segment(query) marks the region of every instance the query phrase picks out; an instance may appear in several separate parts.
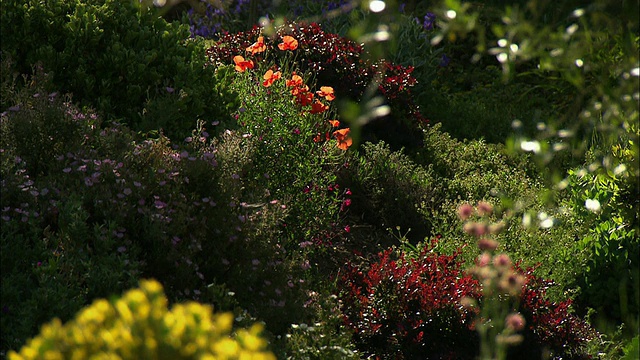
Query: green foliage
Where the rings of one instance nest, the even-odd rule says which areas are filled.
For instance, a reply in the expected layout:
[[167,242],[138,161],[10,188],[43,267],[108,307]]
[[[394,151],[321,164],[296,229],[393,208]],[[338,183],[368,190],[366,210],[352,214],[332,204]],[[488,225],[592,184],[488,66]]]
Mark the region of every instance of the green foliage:
[[216,73],[215,69],[205,67],[204,45],[197,40],[189,40],[188,26],[167,22],[150,11],[141,11],[130,1],[111,0],[95,1],[52,1],[48,2],[7,0],[2,2],[2,57],[9,56],[18,65],[17,72],[24,74],[29,73],[29,66],[39,63],[53,77],[50,90],[73,94],[75,101],[95,108],[109,120],[119,119],[130,125],[132,129],[145,131],[163,129],[170,137],[183,137],[189,134],[199,117],[208,120],[226,120],[230,109],[235,105],[235,95],[228,90],[225,73]]
[[351,333],[345,326],[340,311],[340,302],[335,295],[326,295],[316,292],[312,292],[307,306],[313,309],[316,314],[316,322],[309,324],[304,323],[298,324],[292,324],[283,341],[285,343],[282,347],[286,352],[278,358],[299,359],[329,359],[333,360],[348,359],[359,359],[360,357],[351,340]]
[[640,348],[639,337],[637,334],[624,350],[625,356],[621,359],[626,360],[631,360],[640,356]]
[[[240,189],[224,186],[232,181],[231,175],[217,170],[216,149],[201,126],[183,149],[172,148],[167,138],[140,140],[125,127],[114,124],[106,126],[90,111],[81,111],[66,101],[66,96],[44,93],[42,73],[25,78],[29,87],[19,91],[15,89],[2,94],[14,94],[10,103],[17,104],[1,115],[0,162],[2,166],[1,230],[3,275],[1,300],[5,313],[2,318],[2,350],[14,348],[34,333],[36,326],[56,315],[65,319],[93,298],[108,296],[132,285],[140,276],[147,275],[163,280],[171,298],[193,298],[205,293],[206,285],[223,280],[229,270],[247,267],[262,248],[256,247],[254,252],[245,252],[247,238],[231,241],[238,234],[244,209],[230,206]],[[224,145],[221,151],[234,148]]]
[[[335,281],[346,261],[359,268],[381,249],[398,245],[415,262],[426,238],[443,238],[429,254],[456,254],[469,263],[477,256],[462,233],[456,210],[464,202],[489,201],[495,205],[490,221],[501,224],[498,250],[556,282],[536,281],[545,298],[530,293],[527,301],[538,309],[522,315],[550,319],[524,334],[526,340],[544,339],[560,354],[567,339],[575,339],[572,322],[555,322],[554,316],[570,314],[567,298],[574,299],[578,316],[588,315],[606,334],[588,346],[591,354],[614,359],[638,350],[629,337],[638,324],[638,196],[637,25],[633,21],[634,3],[626,1],[613,5],[599,0],[575,13],[577,0],[556,5],[542,1],[445,2],[446,7],[407,4],[415,13],[399,14],[391,1],[382,13],[370,13],[367,2],[346,4],[351,13],[323,13],[334,2],[303,3],[302,16],[323,14],[323,24],[357,40],[353,43],[314,26],[301,27],[298,52],[276,50],[274,45],[284,33],[283,17],[213,50],[224,53],[224,65],[240,54],[256,62],[242,73],[216,63],[205,64],[202,39],[190,39],[187,27],[159,18],[164,9],[151,9],[151,1],[81,0],[49,2],[2,0],[2,60],[0,133],[2,282],[1,355],[20,346],[54,315],[65,321],[94,298],[120,293],[145,276],[161,280],[170,300],[198,300],[233,313],[242,325],[263,319],[281,358],[342,358],[359,356],[339,313],[340,302],[330,294],[343,291]],[[309,87],[303,94],[315,96],[319,86],[334,86],[338,104],[352,91],[363,95],[360,105],[352,101],[343,109],[331,108],[313,113],[286,84],[295,69]],[[415,128],[413,133],[381,121],[359,128],[373,112],[386,110],[373,88],[389,96],[390,116],[403,121],[418,113],[413,103],[437,126]],[[345,151],[336,147],[335,132],[347,123],[355,140],[384,139]],[[361,53],[369,59],[386,59],[403,66],[363,67],[351,78],[353,57]],[[248,55],[245,48],[264,34],[267,52]],[[435,29],[412,20],[426,11],[436,11]],[[267,68],[283,74],[268,88],[263,75]],[[398,306],[399,291],[389,291],[389,307]],[[299,3],[281,3],[282,8],[299,10]],[[321,55],[306,64],[302,53]],[[229,13],[228,23],[247,24]],[[398,336],[398,329],[389,325],[390,338]],[[378,287],[371,293],[377,296],[387,291]],[[399,285],[385,279],[388,290]],[[516,136],[506,139],[515,123]],[[445,53],[451,61],[439,63]]]
[[426,217],[422,209],[428,208],[436,208],[445,195],[442,187],[434,181],[435,175],[431,168],[425,168],[415,163],[406,155],[399,151],[392,152],[388,145],[382,142],[376,144],[364,143],[359,153],[355,153],[350,160],[349,167],[341,172],[340,182],[353,190],[353,202],[350,211],[355,222],[362,226],[370,227],[380,233],[386,233],[387,229],[398,227],[405,230],[411,229],[407,236],[414,244],[433,235],[430,215]]
[[[287,68],[282,68],[282,79],[277,80],[268,88],[262,84],[260,72],[249,71],[237,74],[234,85],[239,93],[242,104],[235,116],[243,135],[243,146],[249,148],[253,162],[236,174],[246,182],[243,193],[245,202],[254,203],[274,202],[286,209],[284,218],[280,219],[278,234],[269,234],[275,242],[287,249],[299,251],[302,243],[314,243],[304,253],[314,249],[320,252],[333,241],[338,241],[342,231],[339,227],[342,204],[347,191],[336,185],[336,171],[345,165],[344,151],[337,148],[334,140],[326,141],[332,127],[327,119],[335,113],[331,111],[323,113],[313,113],[308,106],[301,107],[290,94],[291,89],[285,85],[285,79],[292,75]],[[255,192],[249,184],[260,184],[267,190],[263,193]],[[313,83],[309,83],[311,94],[315,88]]]
[[8,359],[73,358],[115,357],[122,359],[156,358],[161,359],[239,359],[248,357],[258,359],[275,359],[272,353],[266,351],[267,343],[261,336],[262,325],[256,324],[249,329],[239,329],[232,332],[234,316],[230,313],[213,314],[211,307],[194,302],[174,305],[169,311],[161,284],[152,280],[142,280],[139,288],[128,291],[121,297],[110,300],[100,299],[82,310],[70,321],[63,325],[57,318],[43,326],[39,335],[30,340],[18,353],[10,351]]
[[574,247],[584,249],[588,252],[588,260],[577,280],[582,290],[581,303],[597,310],[596,316],[602,321],[608,319],[626,322],[631,330],[637,327],[638,317],[638,308],[640,304],[640,288],[638,284],[640,263],[637,255],[640,247],[637,218],[638,203],[625,198],[624,181],[618,177],[599,176],[583,171],[570,171],[567,186],[568,194],[567,205],[582,222],[581,226],[587,230]]

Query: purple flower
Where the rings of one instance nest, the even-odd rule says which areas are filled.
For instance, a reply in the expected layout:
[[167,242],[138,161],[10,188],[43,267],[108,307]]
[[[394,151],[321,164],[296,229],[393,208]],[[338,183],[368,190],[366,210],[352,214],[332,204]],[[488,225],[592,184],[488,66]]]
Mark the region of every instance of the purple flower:
[[166,207],[167,204],[163,202],[158,199],[156,201],[155,199],[154,205],[157,209],[161,209],[165,207]]
[[445,54],[443,54],[440,61],[439,66],[444,67],[448,66],[448,65],[450,62],[450,58]]
[[430,12],[426,12],[428,13],[424,16],[423,25],[423,29],[426,30],[433,30],[434,28],[435,21],[436,17],[436,15]]

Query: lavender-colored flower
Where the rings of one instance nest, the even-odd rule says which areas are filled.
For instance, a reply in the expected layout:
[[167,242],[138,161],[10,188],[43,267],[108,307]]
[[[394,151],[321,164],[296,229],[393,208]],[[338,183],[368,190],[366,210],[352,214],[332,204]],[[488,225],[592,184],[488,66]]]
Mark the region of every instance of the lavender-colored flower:
[[435,23],[436,15],[430,12],[427,12],[423,19],[423,23],[422,25],[424,30],[433,30],[434,28]]
[[165,207],[166,207],[167,204],[158,199],[154,201],[154,205],[157,209],[161,209]]

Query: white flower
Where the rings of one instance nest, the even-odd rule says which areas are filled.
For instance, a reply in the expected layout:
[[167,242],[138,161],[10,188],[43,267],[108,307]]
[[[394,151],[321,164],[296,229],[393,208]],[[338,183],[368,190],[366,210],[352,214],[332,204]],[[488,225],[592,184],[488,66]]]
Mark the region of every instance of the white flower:
[[585,202],[585,206],[588,210],[593,212],[596,213],[600,212],[601,208],[601,205],[597,199],[587,199]]

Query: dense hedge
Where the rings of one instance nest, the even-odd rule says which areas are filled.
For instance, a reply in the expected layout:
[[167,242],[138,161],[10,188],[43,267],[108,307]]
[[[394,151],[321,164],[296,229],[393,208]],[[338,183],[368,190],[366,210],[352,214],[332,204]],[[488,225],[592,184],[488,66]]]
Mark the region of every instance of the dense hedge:
[[[17,71],[22,74],[30,73],[32,65],[38,64],[53,75],[52,88],[47,90],[73,94],[74,102],[93,107],[108,120],[119,119],[131,125],[133,129],[146,131],[163,129],[168,137],[187,136],[199,117],[209,120],[226,120],[236,98],[226,87],[225,72],[204,67],[205,59],[203,46],[198,40],[190,39],[189,26],[167,22],[152,11],[144,11],[129,0],[71,1],[35,1],[7,0],[2,2],[1,28],[3,57],[10,57],[18,66]],[[8,106],[3,99],[3,108]]]

